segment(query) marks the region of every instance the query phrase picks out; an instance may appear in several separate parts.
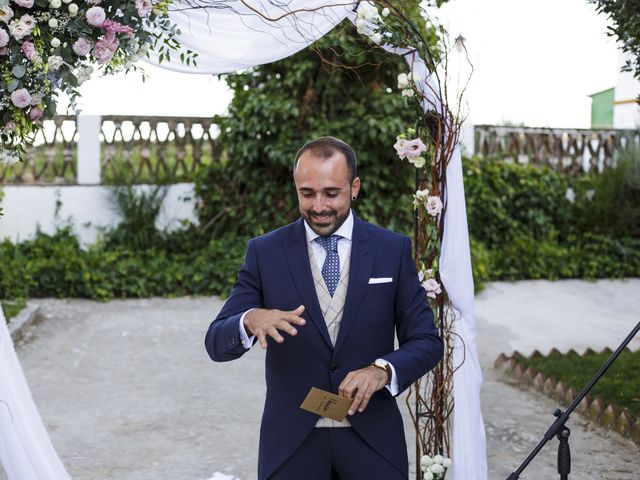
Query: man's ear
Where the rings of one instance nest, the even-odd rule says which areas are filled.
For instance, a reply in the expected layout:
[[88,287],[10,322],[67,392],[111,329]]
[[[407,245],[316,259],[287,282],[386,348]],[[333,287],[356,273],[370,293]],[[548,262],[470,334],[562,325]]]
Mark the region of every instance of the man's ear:
[[361,186],[361,182],[358,176],[353,181],[351,187],[351,196],[352,200],[356,199],[359,193]]

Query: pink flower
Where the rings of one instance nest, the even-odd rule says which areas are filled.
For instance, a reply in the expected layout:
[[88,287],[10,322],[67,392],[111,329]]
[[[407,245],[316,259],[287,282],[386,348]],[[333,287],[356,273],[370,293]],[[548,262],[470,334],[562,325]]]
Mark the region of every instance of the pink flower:
[[427,213],[435,217],[441,212],[443,205],[441,199],[437,196],[429,196],[427,200]]
[[35,106],[33,107],[32,107],[29,113],[29,116],[32,121],[35,122],[42,118],[42,117],[44,113],[41,109]]
[[140,16],[140,17],[144,17],[148,16],[151,12],[153,7],[152,6],[151,0],[136,0],[135,5]]
[[10,97],[12,102],[16,107],[20,108],[24,108],[31,105],[31,96],[25,88],[15,90]]
[[109,34],[115,35],[115,33],[124,33],[128,38],[132,38],[134,36],[134,32],[133,28],[121,24],[116,21],[112,20],[106,20],[98,27],[105,30]]
[[406,139],[399,136],[397,138],[396,144],[395,142],[394,147],[397,153],[400,157],[401,159],[405,158],[401,155],[404,152],[407,141]]
[[86,13],[86,19],[89,24],[97,27],[101,25],[105,21],[106,17],[105,12],[103,8],[98,6],[95,6],[88,9]]
[[99,64],[105,64],[109,62],[115,53],[119,45],[118,39],[113,36],[109,35],[97,41],[93,52],[93,56]]
[[4,47],[8,44],[9,40],[9,35],[5,29],[0,28],[0,48],[3,47]]
[[19,6],[25,8],[32,8],[34,4],[34,0],[14,0],[14,4],[15,3]]
[[408,140],[404,145],[404,149],[402,153],[408,158],[414,158],[419,156],[426,151],[426,147],[420,138],[417,138],[412,140]]
[[427,296],[435,299],[437,295],[442,292],[440,284],[434,278],[430,278],[422,282],[422,286],[427,292]]
[[16,128],[15,123],[11,121],[10,121],[5,124],[4,129],[6,131],[14,132]]
[[39,57],[38,52],[37,52],[33,43],[29,41],[24,41],[21,47],[21,50],[29,60],[33,62],[39,59]]
[[90,42],[84,37],[80,37],[72,46],[73,52],[80,57],[84,57],[88,55],[90,51],[92,46]]

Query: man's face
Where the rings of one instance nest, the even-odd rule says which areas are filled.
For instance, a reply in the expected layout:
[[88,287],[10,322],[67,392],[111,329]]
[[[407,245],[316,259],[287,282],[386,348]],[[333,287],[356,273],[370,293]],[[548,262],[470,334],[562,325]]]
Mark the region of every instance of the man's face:
[[351,183],[345,156],[341,152],[337,151],[328,159],[316,156],[311,150],[307,150],[300,157],[294,173],[294,179],[297,191],[300,212],[314,232],[322,236],[331,235],[339,228],[349,215],[352,197],[357,197],[360,187],[360,181],[357,177]]

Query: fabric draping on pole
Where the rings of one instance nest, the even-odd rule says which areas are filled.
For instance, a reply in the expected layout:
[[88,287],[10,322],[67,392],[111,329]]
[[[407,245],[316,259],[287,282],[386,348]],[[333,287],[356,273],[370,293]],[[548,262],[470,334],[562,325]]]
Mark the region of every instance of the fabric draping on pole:
[[0,309],[0,460],[9,480],[66,480],[70,478],[52,445],[49,437],[32,397],[17,356],[1,308]]
[[[480,402],[482,375],[475,342],[476,330],[474,315],[474,286],[472,272],[460,148],[457,143],[446,169],[444,232],[439,267],[441,280],[451,301],[454,318],[453,327],[456,334],[453,353],[454,376],[453,381],[453,396],[454,400],[452,444],[452,466],[450,474],[453,480],[487,480],[486,442],[485,431]],[[406,51],[394,53],[405,54],[405,58],[412,72],[419,75],[417,86],[424,96],[423,107],[425,111],[432,110],[440,111],[442,107],[442,95],[436,81],[423,60],[417,54]]]
[[[182,33],[176,37],[184,49],[190,49],[199,54],[196,67],[183,65],[178,58],[171,58],[170,62],[163,62],[160,66],[171,70],[189,73],[212,74],[228,73],[279,60],[300,51],[327,33],[352,12],[356,2],[348,1],[304,0],[270,1],[178,0],[171,7],[170,20],[178,26]],[[208,8],[193,9],[198,5]]]

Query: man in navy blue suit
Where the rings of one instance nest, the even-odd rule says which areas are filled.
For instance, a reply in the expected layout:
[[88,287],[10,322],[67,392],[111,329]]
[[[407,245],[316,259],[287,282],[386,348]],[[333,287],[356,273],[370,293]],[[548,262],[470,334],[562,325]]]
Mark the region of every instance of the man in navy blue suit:
[[[267,391],[261,427],[258,480],[398,480],[408,478],[408,459],[401,415],[394,398],[436,365],[443,356],[443,346],[416,272],[409,238],[359,220],[351,211],[351,202],[357,198],[361,184],[356,172],[356,154],[348,144],[332,137],[323,137],[307,143],[297,153],[293,169],[301,219],[248,242],[245,260],[229,299],[209,328],[205,342],[207,351],[214,361],[229,361],[240,357],[256,342],[266,349],[265,372]],[[312,386],[354,399],[346,419],[342,423],[299,409]],[[394,334],[400,347],[394,348]]]

